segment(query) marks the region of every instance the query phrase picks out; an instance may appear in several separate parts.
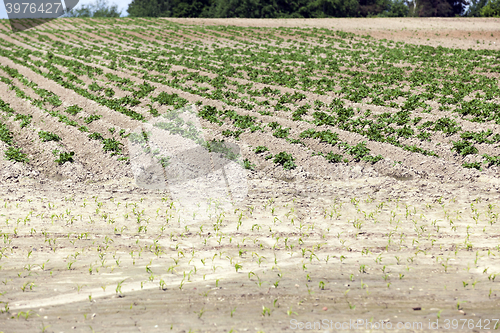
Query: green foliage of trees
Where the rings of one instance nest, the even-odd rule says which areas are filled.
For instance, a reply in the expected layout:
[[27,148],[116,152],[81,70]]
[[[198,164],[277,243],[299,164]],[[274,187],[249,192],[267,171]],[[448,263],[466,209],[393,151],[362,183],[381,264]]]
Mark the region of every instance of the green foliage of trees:
[[408,16],[409,12],[409,9],[404,0],[395,0],[390,2],[389,2],[386,8],[383,12],[378,15],[380,17],[404,17]]
[[488,0],[470,0],[469,6],[466,13],[466,16],[471,17],[476,17],[483,16],[481,12],[483,8],[488,2]]
[[190,0],[186,1],[176,0],[171,1],[163,0],[133,0],[129,5],[127,11],[130,17],[206,17],[201,13],[211,5],[211,1],[207,0]]
[[118,11],[118,6],[114,4],[110,5],[107,0],[96,0],[95,2],[90,4],[84,5],[78,8],[74,8],[68,12],[65,16],[68,17],[121,17],[121,11]]
[[[425,0],[421,1],[397,0],[255,0],[133,0],[129,5],[127,11],[130,17],[193,17],[216,18],[311,18],[338,17],[403,17],[410,16],[453,17],[457,15],[478,16],[488,0],[473,0],[466,13],[465,10],[469,4],[467,0]],[[484,12],[488,14],[495,13],[496,6],[492,5]],[[497,4],[500,0],[494,0]]]
[[231,17],[250,18],[311,18],[334,17],[360,17],[373,16],[385,12],[385,16],[395,17],[406,15],[408,7],[400,0],[298,0],[214,0],[133,0],[127,10],[130,17],[186,17],[227,18]]
[[489,0],[487,3],[480,11],[481,16],[486,17],[500,17],[500,0]]
[[416,16],[425,17],[454,17],[458,15],[463,15],[468,4],[468,0],[428,0],[424,1],[418,1],[415,10]]

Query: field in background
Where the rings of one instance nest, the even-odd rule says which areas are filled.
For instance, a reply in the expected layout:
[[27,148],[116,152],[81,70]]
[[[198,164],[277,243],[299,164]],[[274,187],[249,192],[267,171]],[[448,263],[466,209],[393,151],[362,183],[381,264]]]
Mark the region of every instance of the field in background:
[[[500,143],[498,20],[351,19],[347,20],[208,20],[120,19],[60,19],[23,32],[11,33],[4,19],[0,42],[0,136],[3,159],[0,163],[1,192],[5,194],[0,209],[0,277],[0,330],[7,332],[36,331],[96,331],[199,332],[288,331],[295,322],[366,320],[356,329],[367,330],[366,321],[397,330],[397,322],[412,322],[412,329],[429,330],[429,322],[439,320],[440,331],[459,322],[459,330],[498,328],[500,242],[498,236]],[[139,127],[187,105],[195,105],[207,139],[239,145],[248,181],[248,197],[227,211],[216,211],[206,219],[187,224],[179,221],[179,206],[167,190],[145,190],[135,184],[129,151],[130,135]],[[178,135],[189,136],[189,130],[179,130]],[[165,122],[157,128],[173,130]],[[323,324],[322,331],[337,331]]]

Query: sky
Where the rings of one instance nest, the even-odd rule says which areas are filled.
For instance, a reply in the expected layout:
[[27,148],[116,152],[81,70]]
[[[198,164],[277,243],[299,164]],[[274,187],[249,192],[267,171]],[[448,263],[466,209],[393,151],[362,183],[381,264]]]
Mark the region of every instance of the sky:
[[[123,16],[127,15],[126,8],[127,10],[128,6],[132,1],[133,0],[108,0],[109,4],[111,5],[115,4],[118,5],[118,10],[122,10],[122,16]],[[0,1],[0,19],[7,19],[8,17],[5,6],[3,1]],[[84,4],[89,4],[95,1],[91,0],[80,0],[77,6],[78,7]],[[40,3],[40,0],[38,0],[35,2]],[[24,2],[26,1],[21,1]]]

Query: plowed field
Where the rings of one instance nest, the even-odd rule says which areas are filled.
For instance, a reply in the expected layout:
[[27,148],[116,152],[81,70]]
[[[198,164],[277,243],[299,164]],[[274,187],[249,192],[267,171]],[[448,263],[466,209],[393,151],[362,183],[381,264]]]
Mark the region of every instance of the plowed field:
[[[499,194],[500,140],[500,28],[499,19],[389,19],[255,20],[121,19],[59,19],[13,34],[7,20],[0,21],[0,240],[0,332],[129,332],[270,332],[304,330],[329,331],[492,331],[499,326],[500,282]],[[206,199],[219,190],[228,199],[225,205]]]

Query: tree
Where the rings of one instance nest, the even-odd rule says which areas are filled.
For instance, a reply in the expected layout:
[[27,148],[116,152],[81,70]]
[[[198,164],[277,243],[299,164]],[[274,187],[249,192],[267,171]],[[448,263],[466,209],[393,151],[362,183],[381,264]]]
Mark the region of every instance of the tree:
[[469,6],[465,15],[469,17],[477,17],[481,16],[481,11],[483,7],[487,4],[488,0],[471,0],[471,2]]
[[481,16],[488,17],[499,17],[500,15],[500,0],[489,0],[486,6],[483,7],[480,12]]
[[[326,17],[367,17],[374,16],[397,17],[411,16],[452,17],[463,14],[470,0],[133,0],[128,7],[127,11],[131,17],[192,17],[225,18],[235,17],[246,18],[303,18]],[[494,12],[495,6],[491,5],[492,10],[486,13]],[[471,0],[480,3],[487,0]],[[490,0],[496,3],[500,0]]]
[[389,7],[390,3],[390,0],[359,0],[359,12],[358,16],[366,17],[369,16],[374,16],[380,14]]
[[65,16],[68,17],[121,17],[121,11],[118,11],[118,7],[116,4],[110,5],[107,0],[96,0],[95,2],[87,5],[83,5],[79,8],[74,8],[68,12]]
[[416,12],[417,5],[417,1],[415,0],[403,0],[408,9],[408,13],[406,16],[412,17],[417,16],[417,10]]
[[203,17],[202,12],[207,10],[207,8],[214,5],[216,1],[206,0],[133,0],[129,5],[127,11],[130,17]]
[[129,5],[127,11],[129,17],[159,17],[161,13],[160,10],[160,5],[157,0],[133,0]]
[[378,15],[380,17],[405,17],[409,15],[409,9],[407,4],[402,0],[391,0],[386,10]]
[[[261,12],[263,7],[261,1],[257,0],[218,0],[211,3],[205,11],[203,16],[210,17],[219,17],[224,18],[235,17],[258,18],[263,17]],[[278,9],[274,0],[267,5],[271,6],[266,10],[277,13]]]
[[313,17],[320,17],[322,13],[326,17],[353,17],[358,15],[359,9],[359,4],[357,0],[324,0],[319,2],[316,8],[316,12],[317,14]]
[[466,8],[468,4],[467,0],[421,0],[416,8],[419,17],[453,17],[464,14]]
[[[344,17],[357,16],[359,9],[357,0],[252,0],[133,0],[127,10],[129,16],[134,17],[148,16],[157,17],[214,17],[227,18],[231,17],[252,18],[290,18],[295,17],[299,18],[320,17]],[[377,1],[389,1],[387,0],[374,0]]]

